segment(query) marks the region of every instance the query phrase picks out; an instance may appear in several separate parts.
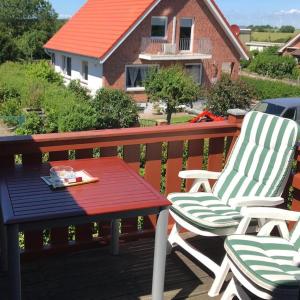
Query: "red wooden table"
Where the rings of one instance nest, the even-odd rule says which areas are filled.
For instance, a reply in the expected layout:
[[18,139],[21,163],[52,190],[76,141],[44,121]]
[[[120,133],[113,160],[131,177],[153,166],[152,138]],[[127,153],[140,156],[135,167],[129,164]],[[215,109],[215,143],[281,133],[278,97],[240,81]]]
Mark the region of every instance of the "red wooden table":
[[[21,299],[21,288],[20,255],[18,235],[19,231],[49,228],[99,221],[105,219],[112,219],[112,243],[114,252],[118,253],[118,236],[119,232],[117,220],[123,218],[153,214],[157,214],[158,218],[156,230],[154,260],[152,295],[153,299],[163,299],[166,248],[167,238],[168,207],[171,203],[153,188],[137,174],[122,160],[118,158],[102,158],[98,159],[88,159],[53,162],[39,166],[21,167],[2,172],[0,181],[1,187],[1,203],[3,223],[7,229],[7,250],[9,274],[11,287],[11,299],[16,300]],[[92,175],[99,178],[99,182],[56,190],[51,190],[39,177],[48,175],[51,166],[67,165],[72,167],[76,170],[85,170]]]

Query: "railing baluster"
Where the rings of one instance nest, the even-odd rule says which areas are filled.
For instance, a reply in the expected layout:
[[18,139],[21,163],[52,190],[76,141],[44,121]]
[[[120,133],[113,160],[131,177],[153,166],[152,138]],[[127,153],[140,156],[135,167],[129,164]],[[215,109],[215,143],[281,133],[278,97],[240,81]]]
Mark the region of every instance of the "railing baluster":
[[[161,183],[161,170],[162,148],[162,143],[154,143],[152,144],[147,144],[146,147],[146,154],[145,173],[145,177],[144,175],[145,180],[151,184],[156,190],[160,191]],[[155,214],[150,216],[144,218],[144,224],[143,228],[146,229],[154,229],[155,227],[156,222],[156,218]]]
[[[128,146],[124,146],[124,161],[126,161],[131,168],[137,173],[139,173],[140,167],[140,145],[130,145]],[[121,232],[124,233],[129,233],[136,232],[138,227],[138,218],[137,217],[133,218],[122,219],[121,227],[122,225]]]
[[181,180],[178,176],[179,171],[183,170],[182,169],[182,165],[183,157],[182,159],[183,149],[183,141],[177,141],[173,142],[169,142],[168,145],[168,158],[167,162],[166,181],[166,186],[165,193],[166,195],[172,192],[180,192],[181,188]]
[[[187,170],[200,170],[202,169],[203,161],[203,156],[204,140],[190,140],[188,143],[188,155],[187,166]],[[193,182],[192,180],[187,180],[186,185],[186,192],[190,189]]]

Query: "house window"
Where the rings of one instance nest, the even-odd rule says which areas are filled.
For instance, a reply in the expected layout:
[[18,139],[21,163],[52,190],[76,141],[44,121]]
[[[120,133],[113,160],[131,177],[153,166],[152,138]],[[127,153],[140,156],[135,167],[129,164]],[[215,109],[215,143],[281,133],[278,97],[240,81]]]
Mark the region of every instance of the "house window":
[[202,82],[202,68],[203,68],[202,64],[186,64],[185,67],[187,74],[191,76],[194,80],[196,83],[200,85]]
[[192,40],[192,33],[193,19],[189,18],[184,18],[180,20],[180,32],[179,49],[182,51],[189,51],[191,50]]
[[88,62],[84,61],[82,63],[82,78],[83,80],[88,81]]
[[144,88],[144,82],[148,75],[150,70],[158,66],[148,65],[134,65],[132,66],[126,66],[126,89],[129,90],[136,90],[140,89],[143,90]]
[[51,53],[51,64],[54,65],[55,65],[56,60],[56,56],[55,53]]
[[67,57],[63,55],[62,58],[62,67],[63,73],[69,76],[71,76],[72,63],[71,62],[71,57]]
[[151,29],[151,37],[156,38],[165,38],[167,35],[167,17],[152,17],[151,24],[152,28]]

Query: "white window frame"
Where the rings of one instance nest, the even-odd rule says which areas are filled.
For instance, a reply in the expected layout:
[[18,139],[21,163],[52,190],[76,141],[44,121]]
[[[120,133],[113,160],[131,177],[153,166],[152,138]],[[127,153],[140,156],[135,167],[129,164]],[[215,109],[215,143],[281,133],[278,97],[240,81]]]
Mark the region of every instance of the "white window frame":
[[[81,80],[85,83],[87,83],[89,79],[89,65],[88,61],[82,61],[81,64]],[[88,69],[87,75],[87,79],[85,79],[85,75],[84,68],[85,65],[87,65],[87,71]]]
[[[167,39],[168,27],[168,17],[166,16],[152,16],[151,19],[151,39],[159,40],[162,39],[160,40],[165,40]],[[164,37],[162,37],[152,36],[152,21],[154,18],[161,19],[163,19],[165,22],[165,32]]]
[[198,85],[202,85],[203,83],[203,63],[187,63],[189,64],[185,64],[185,66],[198,66],[202,67],[200,69],[200,82],[197,82]]
[[127,87],[127,69],[131,67],[137,67],[135,68],[144,67],[154,67],[159,68],[159,65],[155,64],[133,64],[129,65],[125,65],[125,80],[124,87],[125,85],[125,90],[129,92],[138,92],[145,91],[145,87]]
[[190,49],[188,50],[181,50],[179,51],[185,53],[189,53],[193,52],[194,46],[194,32],[195,22],[195,18],[193,17],[182,17],[181,19],[180,17],[179,24],[179,40],[180,38],[180,32],[181,24],[181,20],[192,20],[191,32],[191,36]]
[[[62,55],[62,68],[61,66],[62,71],[63,75],[64,73],[64,77],[69,78],[71,78],[72,74],[72,59],[70,56]],[[67,65],[68,65],[67,63],[68,57],[71,61],[71,68],[70,73],[71,73],[69,76],[67,73]]]

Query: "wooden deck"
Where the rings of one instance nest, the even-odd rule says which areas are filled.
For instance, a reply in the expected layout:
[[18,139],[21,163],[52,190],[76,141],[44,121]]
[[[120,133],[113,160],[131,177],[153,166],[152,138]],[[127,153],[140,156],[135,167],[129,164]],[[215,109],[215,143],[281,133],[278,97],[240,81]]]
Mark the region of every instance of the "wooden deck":
[[[22,263],[22,282],[23,300],[56,300],[60,299],[65,300],[69,299],[76,300],[95,300],[106,299],[119,300],[150,299],[151,288],[153,251],[154,239],[146,239],[121,245],[121,254],[115,257],[110,255],[108,247],[74,253],[63,254],[41,259],[35,259],[31,262]],[[212,282],[211,274],[200,264],[194,261],[182,249],[176,248],[167,259],[165,294],[165,299],[195,299],[199,300],[212,299],[207,296],[207,292]],[[192,243],[204,249],[220,261],[224,252],[222,239],[215,239],[191,238]],[[6,274],[2,273],[0,277],[0,299],[7,299],[8,289],[7,285],[8,281]]]

